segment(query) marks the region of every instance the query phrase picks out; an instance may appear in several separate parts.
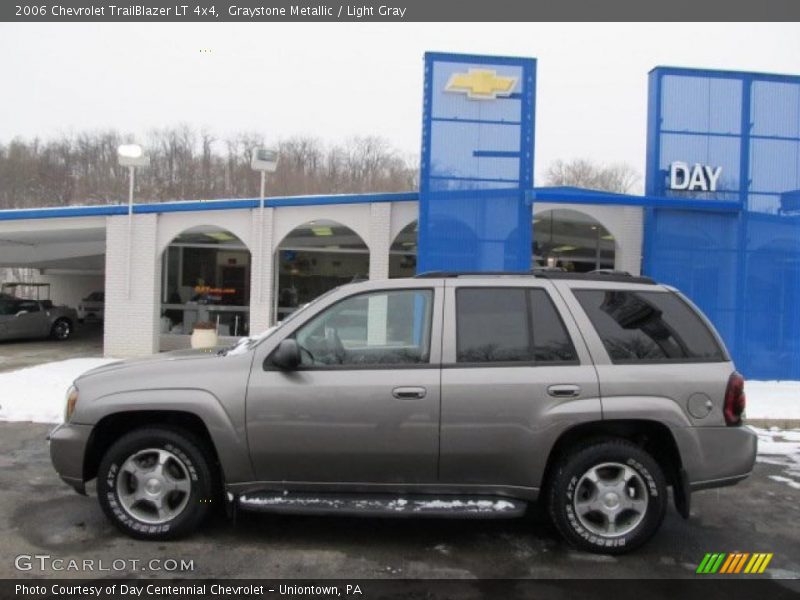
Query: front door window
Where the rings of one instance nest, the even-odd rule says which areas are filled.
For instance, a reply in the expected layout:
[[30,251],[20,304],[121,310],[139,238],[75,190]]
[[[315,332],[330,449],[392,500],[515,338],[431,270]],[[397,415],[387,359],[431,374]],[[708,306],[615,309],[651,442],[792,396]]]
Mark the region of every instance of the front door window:
[[430,333],[433,291],[429,290],[403,290],[362,294],[348,298],[329,308],[300,329],[295,336],[302,352],[302,366],[308,368],[338,366],[355,367],[377,365],[387,366],[427,363],[430,359]]

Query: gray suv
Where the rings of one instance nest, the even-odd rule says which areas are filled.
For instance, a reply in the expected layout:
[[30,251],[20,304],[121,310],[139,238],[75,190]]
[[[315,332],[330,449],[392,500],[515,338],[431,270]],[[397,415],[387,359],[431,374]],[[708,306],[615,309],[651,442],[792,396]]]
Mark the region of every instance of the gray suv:
[[744,406],[743,382],[716,331],[694,305],[673,288],[613,271],[582,275],[543,271],[530,274],[430,273],[410,279],[353,283],[325,294],[261,336],[212,353],[175,353],[105,365],[78,378],[68,392],[65,422],[50,433],[52,463],[63,479],[83,494],[86,482],[96,478],[99,502],[110,519],[125,533],[141,539],[173,538],[193,532],[214,505],[225,504],[230,514],[237,510],[382,516],[519,517],[538,498],[566,540],[587,551],[617,554],[632,550],[653,536],[665,516],[671,486],[677,512],[688,518],[692,491],[735,484],[750,475],[756,455],[756,435],[741,423]]

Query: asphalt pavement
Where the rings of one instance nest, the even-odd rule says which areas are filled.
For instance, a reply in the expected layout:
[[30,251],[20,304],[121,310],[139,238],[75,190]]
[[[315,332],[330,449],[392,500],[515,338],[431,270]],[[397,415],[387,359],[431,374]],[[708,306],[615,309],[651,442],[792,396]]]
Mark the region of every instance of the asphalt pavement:
[[7,340],[0,341],[0,372],[16,370],[50,362],[87,357],[101,357],[103,353],[103,324],[99,322],[88,322],[78,325],[69,340],[63,341],[56,341],[51,339]]

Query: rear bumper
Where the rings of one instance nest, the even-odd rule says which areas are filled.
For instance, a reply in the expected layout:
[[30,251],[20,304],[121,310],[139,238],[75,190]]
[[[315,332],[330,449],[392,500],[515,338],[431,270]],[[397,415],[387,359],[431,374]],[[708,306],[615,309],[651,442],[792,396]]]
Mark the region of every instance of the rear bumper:
[[92,426],[66,423],[62,423],[52,430],[48,436],[50,451],[51,461],[56,471],[63,480],[81,494],[85,494],[85,484],[83,474],[84,457],[92,430]]
[[689,489],[693,491],[733,485],[748,477],[753,469],[757,452],[757,434],[747,426],[737,427],[687,427],[681,432],[684,439],[679,442],[684,468],[687,474]]

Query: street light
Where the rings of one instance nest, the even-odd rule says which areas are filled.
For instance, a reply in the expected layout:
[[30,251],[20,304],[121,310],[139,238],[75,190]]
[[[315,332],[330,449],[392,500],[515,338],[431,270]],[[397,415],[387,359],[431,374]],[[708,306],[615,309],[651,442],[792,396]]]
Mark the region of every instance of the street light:
[[261,180],[260,195],[262,208],[264,202],[265,190],[266,174],[275,172],[277,168],[278,158],[278,150],[261,147],[254,150],[251,162],[251,169],[261,172]]
[[[258,246],[259,260],[263,259],[264,225],[265,191],[266,179],[266,174],[276,172],[279,155],[277,150],[264,147],[259,147],[254,150],[251,161],[251,168],[256,171],[260,171],[260,199],[259,222],[259,242]],[[264,297],[264,287],[263,277],[258,277],[258,297],[259,301],[263,301]]]
[[136,144],[123,144],[118,147],[118,165],[129,168],[129,195],[128,199],[129,207],[129,212],[132,212],[135,171],[136,167],[144,167],[149,166],[150,162],[149,156],[144,155],[142,147]]
[[118,146],[117,150],[118,156],[118,164],[129,169],[129,177],[128,212],[127,259],[127,278],[126,287],[127,297],[130,298],[131,286],[132,235],[133,222],[132,217],[133,198],[136,168],[149,166],[150,162],[149,156],[144,155],[142,147],[136,144],[125,144]]

